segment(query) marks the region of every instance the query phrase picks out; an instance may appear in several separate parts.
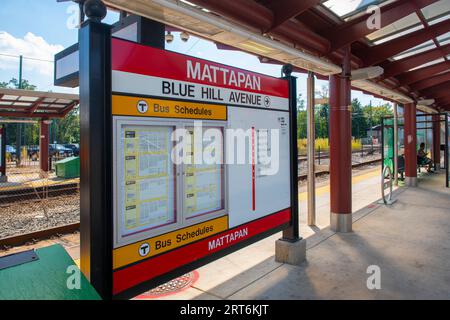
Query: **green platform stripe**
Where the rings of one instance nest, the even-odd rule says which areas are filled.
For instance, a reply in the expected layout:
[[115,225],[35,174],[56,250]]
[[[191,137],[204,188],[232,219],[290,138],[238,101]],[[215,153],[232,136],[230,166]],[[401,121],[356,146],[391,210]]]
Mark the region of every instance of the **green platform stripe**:
[[68,279],[73,273],[67,273],[68,266],[75,266],[77,271],[79,270],[75,263],[60,244],[47,247],[36,250],[39,260],[1,270],[0,271],[0,300],[100,300],[101,298],[82,273],[80,271],[80,289],[68,289],[67,284]]

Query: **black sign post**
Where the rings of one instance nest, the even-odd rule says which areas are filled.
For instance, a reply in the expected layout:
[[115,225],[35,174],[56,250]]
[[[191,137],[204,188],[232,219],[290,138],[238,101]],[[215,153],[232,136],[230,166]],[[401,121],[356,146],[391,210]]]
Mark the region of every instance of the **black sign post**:
[[112,126],[111,103],[111,37],[110,26],[90,19],[81,26],[79,33],[80,71],[80,106],[81,144],[80,157],[81,161],[80,192],[81,203],[80,222],[80,246],[81,270],[103,299],[111,299],[112,291],[112,185]]
[[299,235],[299,214],[298,191],[298,155],[297,132],[297,90],[296,77],[292,76],[293,66],[288,64],[283,66],[282,70],[285,75],[284,79],[288,80],[289,86],[289,100],[290,124],[289,122],[290,130],[290,153],[291,157],[290,162],[291,182],[290,180],[292,225],[287,229],[283,231],[283,236],[282,240],[290,242],[296,242],[302,239]]

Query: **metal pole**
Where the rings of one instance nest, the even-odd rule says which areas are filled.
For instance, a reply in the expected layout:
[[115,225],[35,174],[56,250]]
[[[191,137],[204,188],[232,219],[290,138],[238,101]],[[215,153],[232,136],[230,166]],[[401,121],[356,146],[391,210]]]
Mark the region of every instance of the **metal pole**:
[[[18,122],[16,130],[16,150],[17,166],[21,165],[22,156],[21,152],[22,146],[22,124]],[[22,79],[23,61],[23,57],[24,56],[20,55],[19,60],[19,74],[18,85],[18,89],[22,89],[22,84],[23,80]]]
[[308,209],[308,225],[311,226],[316,224],[315,203],[315,144],[315,126],[314,111],[315,107],[314,96],[314,73],[310,72],[309,71],[307,81],[307,148],[308,178],[307,189],[308,201],[307,205]]
[[445,137],[444,142],[445,140],[445,146],[444,150],[445,150],[444,160],[446,167],[446,187],[449,188],[450,184],[450,178],[449,174],[450,170],[449,148],[449,140],[448,142],[449,136],[449,118],[450,118],[447,114],[445,117]]
[[398,187],[398,107],[397,103],[394,103],[394,147],[394,159],[393,164],[394,162],[394,185]]
[[299,234],[299,216],[298,193],[298,155],[297,132],[297,95],[296,78],[291,75],[293,69],[292,65],[286,65],[281,69],[285,75],[283,78],[287,80],[289,85],[290,115],[289,123],[290,125],[290,146],[291,156],[290,163],[291,179],[290,183],[291,197],[292,224],[293,225],[283,231],[282,240],[293,243],[302,239]]
[[321,149],[319,145],[318,150],[318,163],[320,166],[321,162]]
[[370,130],[371,146],[371,152],[373,155],[373,130],[372,125],[373,127],[372,120],[372,101],[370,101],[369,108],[369,122]]

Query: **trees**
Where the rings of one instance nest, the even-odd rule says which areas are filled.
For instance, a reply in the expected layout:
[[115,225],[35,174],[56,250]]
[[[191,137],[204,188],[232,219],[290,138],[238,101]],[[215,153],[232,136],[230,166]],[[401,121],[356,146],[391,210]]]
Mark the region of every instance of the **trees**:
[[80,126],[79,107],[72,109],[64,118],[54,120],[56,123],[57,131],[55,136],[56,140],[60,143],[78,143],[80,140]]
[[[19,81],[15,78],[13,78],[7,82],[0,82],[0,88],[10,88],[19,89]],[[37,87],[34,85],[30,84],[28,80],[24,79],[22,80],[21,89],[28,90],[36,90]]]
[[356,138],[361,138],[366,136],[366,131],[368,127],[368,122],[364,113],[364,109],[365,109],[357,98],[356,98],[352,100],[352,136]]
[[300,139],[306,138],[307,134],[307,114],[305,102],[300,93],[297,99],[297,138]]
[[388,115],[393,116],[393,111],[390,105],[388,104],[387,104],[379,106],[373,107],[369,105],[364,108],[364,113],[366,117],[366,118],[371,120],[372,126],[379,125],[380,125],[383,117]]

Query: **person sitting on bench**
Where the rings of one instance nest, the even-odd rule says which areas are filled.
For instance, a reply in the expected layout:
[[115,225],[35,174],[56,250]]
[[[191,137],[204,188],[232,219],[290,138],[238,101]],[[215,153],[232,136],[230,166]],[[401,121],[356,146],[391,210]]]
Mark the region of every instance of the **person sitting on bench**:
[[417,155],[418,161],[418,165],[421,166],[426,166],[427,164],[428,168],[427,170],[430,174],[432,171],[432,165],[433,167],[432,160],[426,156],[428,154],[425,150],[425,143],[421,143]]

